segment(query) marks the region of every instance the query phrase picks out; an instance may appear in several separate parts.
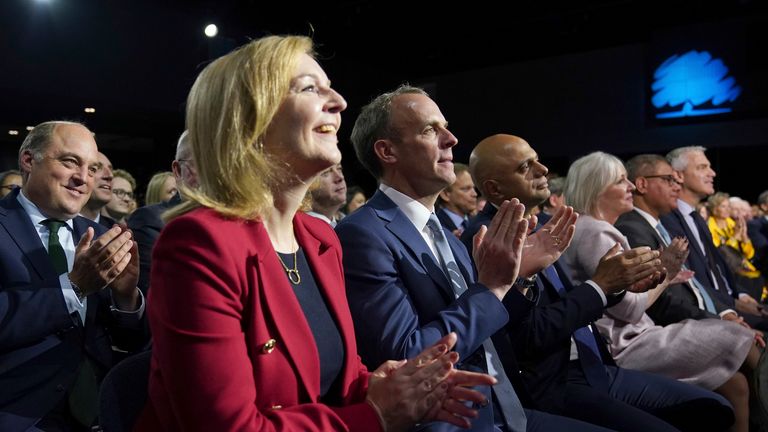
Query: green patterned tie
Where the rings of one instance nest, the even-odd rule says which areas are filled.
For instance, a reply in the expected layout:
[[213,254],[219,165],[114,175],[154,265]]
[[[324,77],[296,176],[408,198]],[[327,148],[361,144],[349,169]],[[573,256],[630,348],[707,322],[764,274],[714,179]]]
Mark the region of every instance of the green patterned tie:
[[[69,404],[71,414],[81,424],[88,427],[92,425],[97,415],[98,384],[93,366],[83,350],[83,355],[75,382],[70,391]],[[48,252],[54,268],[58,275],[68,273],[69,269],[65,253],[58,236],[59,229],[66,224],[62,220],[48,219],[42,222],[49,230]]]
[[48,253],[57,275],[68,273],[69,270],[66,256],[63,248],[60,242],[58,233],[60,228],[66,225],[64,221],[53,219],[45,219],[42,223],[49,228]]

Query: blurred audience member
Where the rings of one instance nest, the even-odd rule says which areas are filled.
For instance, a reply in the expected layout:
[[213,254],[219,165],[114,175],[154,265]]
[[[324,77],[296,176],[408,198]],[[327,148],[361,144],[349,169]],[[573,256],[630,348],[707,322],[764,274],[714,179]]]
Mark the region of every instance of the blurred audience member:
[[311,210],[307,214],[323,220],[335,227],[338,221],[344,217],[340,210],[346,201],[347,189],[341,165],[340,163],[329,168],[320,174],[310,190],[311,198]]
[[761,298],[764,284],[760,273],[751,261],[755,255],[755,250],[747,232],[747,224],[744,216],[740,209],[736,210],[737,220],[731,217],[732,211],[728,193],[718,192],[709,197],[707,201],[707,206],[710,216],[707,223],[714,245],[720,251],[729,269],[733,274],[739,286],[754,298]]
[[758,197],[757,201],[758,211],[755,218],[751,220],[747,223],[749,237],[752,240],[756,255],[754,261],[763,275],[768,274],[768,190],[761,193]]
[[164,171],[153,175],[148,184],[145,197],[145,205],[149,206],[170,200],[177,192],[177,182],[172,172],[168,171]]
[[437,204],[438,208],[436,214],[443,227],[449,230],[458,238],[460,238],[467,225],[469,218],[476,208],[477,202],[477,194],[474,183],[468,169],[467,165],[459,163],[454,163],[454,172],[456,179],[453,184],[445,188],[438,196]]
[[0,173],[0,198],[1,198],[10,193],[16,187],[22,187],[22,178],[20,172],[17,170],[8,170]]
[[538,206],[540,211],[537,215],[539,224],[546,224],[557,211],[561,207],[565,205],[565,199],[563,195],[563,189],[566,178],[562,177],[555,177],[553,178],[548,178],[548,187],[551,193],[549,197],[542,203]]
[[136,189],[136,182],[133,176],[125,170],[119,169],[113,170],[112,189],[112,197],[102,210],[102,215],[110,217],[117,223],[122,224],[126,222],[128,216],[133,210],[135,203],[135,197],[134,192]]
[[363,205],[364,205],[367,200],[364,191],[361,187],[357,186],[352,186],[347,188],[347,195],[346,204],[344,208],[344,212],[347,216],[350,214]]
[[99,168],[94,178],[94,188],[88,201],[81,211],[81,215],[102,225],[110,228],[117,222],[112,218],[102,214],[103,208],[111,201],[112,197],[113,165],[106,155],[101,152],[98,152]]
[[189,143],[188,132],[184,131],[178,139],[175,158],[171,165],[173,177],[178,188],[170,199],[154,204],[138,208],[128,219],[128,227],[132,230],[135,240],[139,245],[141,269],[138,286],[145,294],[149,288],[152,258],[152,249],[165,223],[161,216],[166,211],[182,202],[183,191],[197,188],[197,173],[192,155],[192,151]]

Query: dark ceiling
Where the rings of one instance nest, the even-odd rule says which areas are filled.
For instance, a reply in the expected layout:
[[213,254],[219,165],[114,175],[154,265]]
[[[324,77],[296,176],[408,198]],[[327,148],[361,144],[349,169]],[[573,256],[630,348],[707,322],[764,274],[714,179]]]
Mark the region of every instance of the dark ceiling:
[[[9,148],[16,149],[28,125],[55,118],[83,119],[101,137],[100,146],[144,155],[141,163],[148,163],[147,153],[159,154],[156,163],[164,167],[183,126],[183,107],[186,94],[197,73],[206,62],[253,38],[268,34],[294,33],[312,35],[319,47],[322,62],[337,89],[348,99],[347,125],[367,99],[404,81],[419,82],[433,76],[563,54],[647,41],[655,30],[695,23],[706,23],[767,13],[765,0],[685,1],[598,0],[561,2],[528,1],[472,2],[329,1],[312,3],[288,1],[36,0],[2,0],[0,7],[0,131],[0,144],[8,161]],[[207,23],[216,23],[221,31],[215,39],[205,37],[202,30]],[[5,129],[21,129],[19,136],[7,136]],[[84,114],[84,107],[96,107],[96,114]]]

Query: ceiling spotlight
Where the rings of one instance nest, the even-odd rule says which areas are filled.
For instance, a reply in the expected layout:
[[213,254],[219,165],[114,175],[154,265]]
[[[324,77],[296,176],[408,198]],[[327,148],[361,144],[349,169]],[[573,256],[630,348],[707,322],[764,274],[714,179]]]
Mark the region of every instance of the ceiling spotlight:
[[86,107],[84,110],[85,113],[95,113],[95,108],[90,107]]
[[26,130],[28,131],[32,131],[34,128],[34,126],[26,126]]
[[205,27],[204,32],[206,36],[210,38],[215,37],[218,33],[218,29],[216,25],[214,24],[210,24]]
[[8,130],[8,134],[11,135],[18,135],[19,133],[19,131],[17,130]]

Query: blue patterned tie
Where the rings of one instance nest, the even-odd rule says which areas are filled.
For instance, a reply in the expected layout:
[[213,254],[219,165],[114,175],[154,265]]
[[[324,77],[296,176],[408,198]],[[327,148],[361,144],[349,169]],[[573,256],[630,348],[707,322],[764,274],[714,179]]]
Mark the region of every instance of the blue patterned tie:
[[[717,314],[716,307],[715,309],[714,303],[709,294],[706,290],[694,277],[690,281],[694,288],[697,289],[702,298],[705,308],[709,313]],[[656,228],[662,237],[665,248],[672,242],[671,237],[669,233],[661,223],[657,223]],[[683,265],[682,269],[687,271],[687,267]]]
[[[607,392],[609,388],[608,378],[602,358],[596,341],[595,336],[589,328],[585,326],[575,330],[573,334],[579,356],[579,360],[587,380],[593,388]],[[565,295],[565,288],[553,265],[542,270],[547,278],[561,295]]]
[[[482,345],[485,351],[488,368],[496,371],[497,384],[493,385],[493,391],[504,418],[505,425],[511,432],[525,432],[527,421],[522,405],[502,365],[498,354],[491,340],[487,338]],[[435,244],[444,273],[450,282],[456,297],[460,296],[467,289],[467,285],[460,271],[438,218],[432,213],[426,225],[432,233]]]

